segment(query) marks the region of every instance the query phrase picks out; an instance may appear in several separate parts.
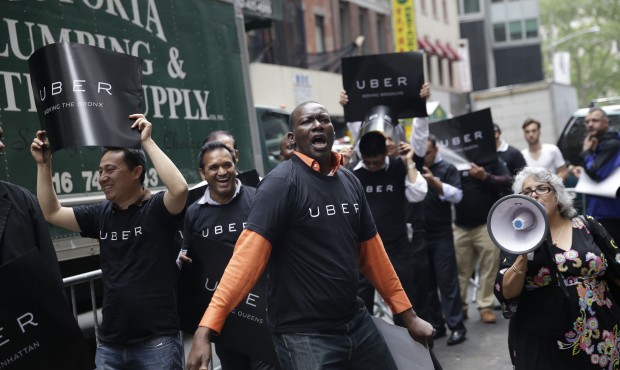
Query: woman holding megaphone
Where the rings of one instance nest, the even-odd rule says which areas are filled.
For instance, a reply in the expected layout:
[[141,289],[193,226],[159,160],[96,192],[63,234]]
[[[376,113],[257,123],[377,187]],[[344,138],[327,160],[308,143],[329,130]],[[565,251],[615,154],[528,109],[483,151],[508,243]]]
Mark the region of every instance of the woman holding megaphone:
[[539,222],[547,222],[544,240],[534,252],[523,254],[508,254],[506,246],[499,246],[503,249],[494,292],[502,305],[504,317],[510,319],[508,342],[511,359],[515,369],[620,369],[620,302],[610,294],[608,284],[620,285],[620,251],[605,229],[591,217],[578,216],[573,204],[574,194],[568,192],[558,176],[542,168],[525,167],[516,177],[513,186],[513,192],[532,198],[542,205],[546,214]]

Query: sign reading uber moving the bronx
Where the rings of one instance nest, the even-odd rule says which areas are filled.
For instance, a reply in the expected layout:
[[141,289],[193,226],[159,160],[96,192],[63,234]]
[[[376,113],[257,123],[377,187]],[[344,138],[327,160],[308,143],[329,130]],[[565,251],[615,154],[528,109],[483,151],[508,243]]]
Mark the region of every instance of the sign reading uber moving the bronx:
[[485,165],[497,162],[497,155],[494,136],[493,122],[491,114],[491,110],[488,108],[434,123],[428,126],[430,133],[437,137],[437,142],[441,149],[442,157],[456,166],[458,170],[465,170],[471,168],[470,161],[479,165]]
[[[227,224],[225,225],[215,225],[192,236],[192,244],[186,255],[192,259],[192,263],[183,265],[180,276],[178,287],[180,325],[182,330],[193,334],[210,302],[228,263],[233,254],[234,246],[219,242],[209,237],[224,233],[237,232],[244,228],[244,224]],[[266,273],[264,273],[250,292],[238,305],[227,318],[221,334],[212,338],[212,340],[226,347],[273,364],[278,364],[271,338],[271,334],[266,324],[267,308],[267,292]]]
[[92,355],[63,293],[61,283],[48,271],[38,248],[31,248],[28,252],[0,267],[0,291],[2,295],[0,302],[0,370],[22,370],[43,369],[84,370],[93,369],[94,363]]
[[142,112],[141,105],[142,94],[141,79],[141,59],[133,56],[79,43],[54,43],[41,48],[34,52],[29,59],[30,74],[38,114],[42,129],[47,131],[52,151],[64,148],[84,146],[111,146],[133,148],[140,148],[140,133],[136,130],[132,130],[129,115]]
[[422,54],[417,52],[383,54],[343,58],[342,65],[343,86],[349,98],[349,102],[344,106],[345,121],[361,121],[372,107],[380,105],[389,106],[397,118],[423,117],[427,116],[425,100],[419,97],[420,90],[424,82],[423,63]]

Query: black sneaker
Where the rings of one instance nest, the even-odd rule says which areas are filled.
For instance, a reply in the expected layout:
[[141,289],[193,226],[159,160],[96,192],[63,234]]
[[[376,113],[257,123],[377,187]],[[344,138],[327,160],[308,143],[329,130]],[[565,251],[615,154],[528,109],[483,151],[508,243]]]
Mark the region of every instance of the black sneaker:
[[466,339],[466,331],[464,330],[456,330],[451,333],[451,334],[447,341],[447,345],[454,345],[459,344],[465,341]]

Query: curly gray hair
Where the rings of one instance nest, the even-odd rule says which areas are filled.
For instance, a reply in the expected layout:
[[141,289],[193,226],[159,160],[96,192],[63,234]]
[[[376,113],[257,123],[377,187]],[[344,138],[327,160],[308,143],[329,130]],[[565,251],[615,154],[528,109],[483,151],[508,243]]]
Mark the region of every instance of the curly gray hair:
[[542,167],[524,167],[516,176],[512,188],[513,192],[516,194],[520,193],[523,189],[523,184],[526,179],[530,177],[539,182],[548,184],[555,192],[558,210],[561,216],[569,219],[576,216],[577,212],[573,205],[574,193],[567,190],[566,189],[561,178],[555,174]]

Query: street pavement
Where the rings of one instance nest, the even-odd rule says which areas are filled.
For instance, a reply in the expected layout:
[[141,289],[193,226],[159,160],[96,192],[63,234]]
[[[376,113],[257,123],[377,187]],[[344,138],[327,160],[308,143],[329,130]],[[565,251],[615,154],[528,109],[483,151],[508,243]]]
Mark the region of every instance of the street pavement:
[[434,348],[434,352],[438,360],[442,366],[443,370],[480,370],[484,369],[505,370],[511,370],[512,366],[510,361],[507,343],[508,327],[508,320],[504,319],[500,310],[496,310],[497,322],[494,324],[489,324],[482,322],[475,303],[470,303],[468,311],[469,319],[464,322],[467,329],[467,339],[461,344],[450,346],[446,344],[447,336],[436,340]]

